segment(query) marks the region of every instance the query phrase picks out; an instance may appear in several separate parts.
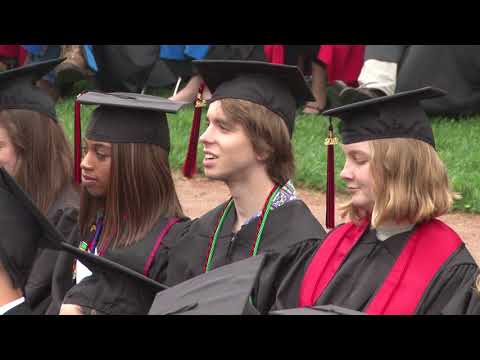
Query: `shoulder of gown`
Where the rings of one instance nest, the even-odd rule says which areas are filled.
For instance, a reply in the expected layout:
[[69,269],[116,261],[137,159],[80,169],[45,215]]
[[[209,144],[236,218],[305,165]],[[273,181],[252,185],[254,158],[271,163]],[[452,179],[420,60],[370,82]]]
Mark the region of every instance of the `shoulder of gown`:
[[190,228],[195,220],[191,220],[186,218],[172,226],[170,230],[163,240],[155,254],[152,266],[150,270],[149,276],[158,282],[165,283],[166,273],[171,253],[184,239]]
[[480,296],[475,287],[475,283],[476,279],[479,274],[477,265],[467,249],[463,244],[448,260],[432,281],[417,309],[416,314],[447,314],[451,315],[474,314],[480,314]]
[[268,252],[264,265],[262,269],[255,287],[252,293],[256,308],[260,313],[265,314],[272,310],[297,307],[300,284],[306,269],[311,259],[315,253],[323,239],[311,238],[295,243],[282,251]]
[[[92,274],[66,291],[64,296],[63,303],[76,305],[95,310],[101,313],[115,315],[143,315],[147,313],[156,293],[131,281],[125,281],[124,277],[102,272],[93,272]],[[182,218],[181,221],[172,226],[167,234],[160,244],[148,276],[154,279],[161,276],[162,270],[168,262],[168,253],[170,248],[176,244],[176,239],[188,226],[189,218]],[[131,248],[128,252],[116,255],[117,250],[112,250],[109,255],[110,259],[137,271],[132,265],[130,257],[139,256],[145,252]],[[151,231],[143,241],[149,244],[138,244],[141,247],[148,245],[148,254],[165,227],[168,219],[162,219]],[[146,262],[147,258],[141,258],[142,264]]]
[[[34,314],[44,314],[51,300],[51,292],[53,276],[57,261],[62,252],[52,249],[40,249],[37,254],[36,258],[25,287],[25,293],[26,301],[31,308]],[[56,227],[65,239],[69,239],[77,224],[78,218],[78,209],[75,207],[57,208],[54,214],[48,216],[49,221]]]

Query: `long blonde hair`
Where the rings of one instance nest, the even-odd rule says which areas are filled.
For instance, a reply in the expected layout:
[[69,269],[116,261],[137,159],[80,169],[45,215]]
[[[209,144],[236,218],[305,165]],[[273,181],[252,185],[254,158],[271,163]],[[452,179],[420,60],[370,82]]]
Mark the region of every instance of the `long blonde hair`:
[[[404,138],[369,140],[371,150],[370,171],[374,184],[375,202],[371,216],[371,223],[374,228],[388,221],[400,222],[407,221],[412,224],[423,223],[448,212],[452,206],[454,199],[461,197],[452,191],[445,166],[433,147],[420,140]],[[352,221],[358,222],[365,217],[350,201],[339,206],[342,217],[349,216]]]

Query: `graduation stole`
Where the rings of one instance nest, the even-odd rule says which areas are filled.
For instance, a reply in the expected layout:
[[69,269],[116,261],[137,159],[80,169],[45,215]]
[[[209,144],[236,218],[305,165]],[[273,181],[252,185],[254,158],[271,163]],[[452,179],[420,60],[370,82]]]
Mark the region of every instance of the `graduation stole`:
[[79,248],[84,251],[87,251],[91,253],[94,253],[103,228],[103,216],[98,216],[95,224],[93,224],[90,228],[90,233],[91,235],[90,240],[86,241],[86,240],[81,241]]
[[[455,232],[439,220],[434,219],[421,225],[413,233],[382,284],[365,310],[366,314],[377,315],[411,315],[415,313],[416,308],[435,275],[448,258],[461,247],[462,241]],[[299,303],[301,307],[313,306],[326,288],[352,249],[368,228],[370,222],[367,220],[358,226],[351,223],[344,224],[331,232],[324,241],[312,259],[305,273],[301,286]]]
[[144,266],[144,275],[148,277],[149,277],[149,273],[155,256],[159,248],[159,247],[163,240],[168,234],[170,230],[173,226],[174,225],[180,221],[180,218],[173,218],[171,219],[170,219],[157,238],[156,242]]
[[[260,216],[257,222],[256,239],[249,253],[249,257],[257,255],[263,232],[271,207],[273,201],[280,190],[284,186],[276,184],[272,189],[265,203]],[[231,198],[222,212],[217,221],[214,232],[210,238],[207,257],[203,269],[203,273],[208,272],[211,268],[217,241],[219,235],[223,226],[223,224],[231,209],[234,203],[233,198]]]
[[[92,253],[96,252],[95,251],[96,245],[100,237],[103,226],[103,216],[97,216],[96,223],[92,224],[90,228],[90,240],[82,240],[79,245],[79,249]],[[77,261],[73,261],[72,274],[73,279],[77,278],[76,277],[76,269]]]

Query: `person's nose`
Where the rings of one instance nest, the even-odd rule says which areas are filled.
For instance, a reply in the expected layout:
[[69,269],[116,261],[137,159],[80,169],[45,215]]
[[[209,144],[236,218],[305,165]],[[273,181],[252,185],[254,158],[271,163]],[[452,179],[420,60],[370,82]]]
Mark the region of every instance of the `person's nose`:
[[213,133],[212,125],[210,123],[208,126],[202,134],[199,139],[199,142],[205,145],[206,144],[213,143],[214,140]]
[[88,151],[83,158],[80,165],[81,169],[85,171],[89,171],[93,170],[94,166],[93,160],[92,157],[92,153],[89,151]]
[[347,160],[346,160],[343,168],[341,172],[340,171],[340,176],[342,180],[347,182],[353,180],[353,172],[349,161]]

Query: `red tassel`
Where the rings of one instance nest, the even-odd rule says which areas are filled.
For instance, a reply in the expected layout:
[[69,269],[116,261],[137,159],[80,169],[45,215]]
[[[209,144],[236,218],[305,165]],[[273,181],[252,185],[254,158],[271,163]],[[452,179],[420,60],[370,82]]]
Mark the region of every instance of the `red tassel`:
[[80,167],[81,159],[81,130],[80,107],[81,109],[80,103],[77,99],[75,102],[75,107],[74,130],[74,180],[76,184],[81,184],[81,171]]
[[184,176],[188,178],[192,178],[196,174],[196,169],[197,149],[199,137],[200,125],[201,121],[202,109],[205,105],[202,96],[205,84],[204,86],[203,82],[200,86],[196,101],[195,106],[190,137],[189,144],[185,161],[182,169]]
[[335,185],[334,150],[334,146],[338,141],[333,135],[333,128],[330,118],[330,123],[328,133],[328,137],[325,141],[325,145],[327,146],[327,173],[326,206],[326,225],[327,229],[333,229],[335,226]]

